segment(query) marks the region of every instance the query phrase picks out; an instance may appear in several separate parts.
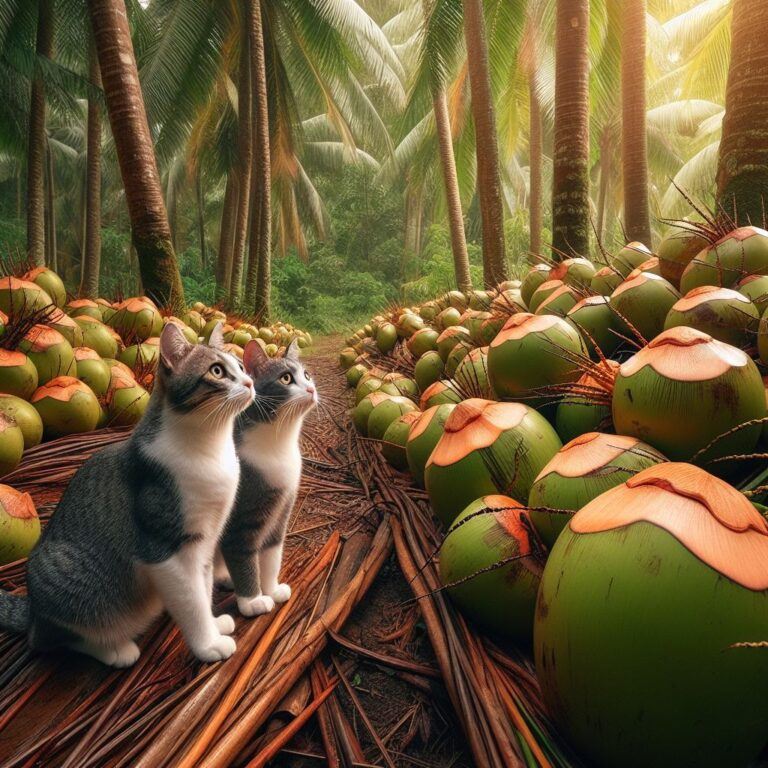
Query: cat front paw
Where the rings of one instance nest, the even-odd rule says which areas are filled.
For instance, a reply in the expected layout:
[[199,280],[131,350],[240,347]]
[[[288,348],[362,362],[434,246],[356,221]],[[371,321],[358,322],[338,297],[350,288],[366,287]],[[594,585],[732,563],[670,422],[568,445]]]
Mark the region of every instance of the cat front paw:
[[249,598],[238,597],[237,602],[240,613],[244,616],[251,617],[262,615],[271,612],[274,608],[275,602],[271,596],[267,595],[260,595],[260,596]]
[[292,593],[291,587],[286,583],[282,583],[277,585],[275,589],[270,592],[270,596],[274,601],[274,603],[279,604],[287,602],[290,598]]
[[232,616],[228,614],[223,614],[214,618],[215,623],[217,628],[222,635],[231,635],[235,630],[235,622]]
[[233,638],[225,635],[219,635],[219,637],[214,639],[208,644],[204,646],[192,648],[194,654],[201,662],[212,663],[228,659],[236,651],[236,644]]

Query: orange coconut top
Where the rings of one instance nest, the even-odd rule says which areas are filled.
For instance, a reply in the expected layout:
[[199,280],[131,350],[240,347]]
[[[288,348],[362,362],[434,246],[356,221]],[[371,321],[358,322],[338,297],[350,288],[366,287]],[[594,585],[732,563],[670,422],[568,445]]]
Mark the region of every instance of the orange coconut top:
[[8,350],[0,348],[0,367],[11,367],[23,365],[28,359],[25,353],[15,350]]
[[529,529],[521,517],[528,509],[512,498],[502,495],[489,495],[482,498],[483,503],[487,509],[494,511],[493,517],[509,536],[515,539],[519,544],[520,556],[526,556],[531,554],[532,549]]
[[621,364],[614,360],[606,359],[598,362],[593,368],[581,375],[577,382],[577,384],[583,387],[591,387],[603,390],[610,393],[613,391],[613,385]]
[[530,409],[521,403],[488,401],[478,398],[471,398],[458,404],[445,422],[445,430],[427,463],[448,466],[460,460],[473,451],[491,446],[503,432],[518,425]]
[[95,301],[88,299],[83,298],[73,300],[67,303],[67,307],[74,309],[84,307],[94,308],[98,308],[99,306]]
[[652,254],[648,247],[644,244],[638,241],[632,241],[625,246],[620,250],[629,250],[641,253],[647,253],[650,257]]
[[428,428],[437,411],[441,406],[437,405],[428,408],[422,412],[410,412],[416,414],[417,417],[414,422],[409,433],[409,441],[418,437]]
[[69,402],[76,393],[91,392],[86,384],[75,378],[70,376],[60,376],[51,380],[36,390],[32,396],[30,402],[34,403],[47,397],[64,402]]
[[110,330],[112,330],[111,328],[100,320],[96,318],[92,317],[88,315],[80,315],[73,319],[77,324],[84,323],[92,325],[98,325]]
[[427,404],[430,398],[441,393],[447,389],[452,389],[447,383],[441,380],[438,380],[432,384],[425,390],[421,393],[419,404],[421,411],[429,407]]
[[606,277],[612,275],[619,275],[619,273],[613,268],[609,266],[605,266],[596,271],[595,276]]
[[20,492],[12,487],[7,485],[0,485],[0,504],[9,516],[19,519],[33,519],[37,518],[37,514],[35,506],[30,494]]
[[509,317],[501,330],[490,343],[490,347],[499,346],[507,341],[521,339],[531,333],[545,331],[564,322],[560,317],[552,315],[535,315],[526,312],[524,313],[517,313]]
[[116,307],[117,310],[124,310],[128,312],[136,313],[148,310],[154,313],[157,311],[154,303],[145,297],[131,297],[119,303]]
[[72,318],[59,308],[55,308],[50,314],[48,318],[48,323],[72,328],[78,328],[77,324],[73,318]]
[[740,227],[730,232],[718,240],[714,245],[715,247],[730,239],[742,241],[756,235],[768,237],[768,231],[759,227],[751,226],[743,226],[745,227]]
[[75,347],[73,350],[76,361],[93,360],[101,360],[100,355],[93,349],[86,347]]
[[563,285],[563,281],[558,279],[549,279],[544,282],[535,290],[533,296],[540,292],[543,292],[549,290],[554,290],[559,286]]
[[[618,286],[613,292],[612,297],[615,297],[627,291],[643,285],[648,282],[657,281],[669,284],[663,277],[650,272],[638,272],[635,278],[631,275]],[[673,287],[669,285],[670,289],[674,291]]]
[[43,352],[55,345],[66,341],[62,334],[55,329],[41,324],[35,324],[27,333],[23,339],[31,344],[30,351],[39,352]]
[[537,312],[539,312],[550,304],[557,300],[561,295],[568,294],[578,299],[579,294],[574,288],[567,284],[563,284],[558,287],[548,296],[544,300],[537,308]]
[[687,311],[705,302],[716,300],[737,301],[743,303],[751,303],[750,299],[739,292],[726,288],[714,286],[699,286],[691,290],[682,298],[673,305],[672,309],[681,312]]
[[575,257],[561,261],[551,268],[549,275],[550,279],[555,280],[562,280],[568,273],[569,267],[575,264],[586,264],[591,266],[591,262],[582,257]]
[[459,335],[469,336],[469,332],[468,329],[460,325],[451,326],[442,331],[437,339],[437,343],[454,336]]
[[138,382],[132,372],[128,373],[117,366],[113,366],[110,370],[110,386],[111,390],[129,389],[137,386]]
[[0,278],[0,290],[17,290],[21,289],[30,290],[40,293],[44,293],[44,290],[40,286],[35,283],[25,279],[22,279],[11,276],[8,276]]
[[392,398],[392,396],[387,394],[376,391],[367,395],[361,402],[368,401],[375,407],[381,403]]
[[619,372],[622,377],[632,376],[648,364],[659,374],[678,381],[703,381],[719,377],[734,367],[742,367],[747,365],[750,359],[744,352],[737,348],[714,339],[706,333],[686,326],[679,326],[664,331],[627,361],[620,366]]
[[665,530],[702,561],[723,575],[749,589],[768,590],[768,522],[743,495],[723,481],[693,465],[667,462],[659,464],[642,471],[619,486],[603,494],[576,513],[569,524],[573,532],[587,534],[611,530],[638,522],[647,522]]
[[609,297],[597,295],[587,296],[576,303],[573,308],[571,308],[567,314],[570,316],[578,310],[584,307],[590,306],[605,305],[609,305]]

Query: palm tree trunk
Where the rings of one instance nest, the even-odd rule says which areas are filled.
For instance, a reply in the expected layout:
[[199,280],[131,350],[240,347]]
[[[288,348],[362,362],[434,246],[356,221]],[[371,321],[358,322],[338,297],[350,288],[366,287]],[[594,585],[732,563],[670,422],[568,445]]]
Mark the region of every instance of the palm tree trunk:
[[472,112],[476,137],[477,175],[477,186],[482,225],[484,280],[486,287],[491,287],[507,279],[508,275],[505,250],[504,216],[499,169],[499,156],[494,104],[492,98],[485,23],[482,0],[463,0],[464,16],[464,31],[467,50]]
[[589,0],[557,0],[555,109],[553,162],[554,168],[552,213],[553,221],[553,258],[557,260],[573,255],[588,256],[590,203],[589,194],[589,67],[588,46]]
[[234,235],[233,227],[235,218],[237,202],[237,172],[231,168],[227,175],[220,228],[219,249],[216,265],[216,303],[226,301],[232,266],[232,255]]
[[53,153],[49,143],[47,143],[45,174],[45,202],[46,236],[45,245],[47,266],[54,271],[58,271],[55,205],[55,185]]
[[[240,302],[245,251],[249,226],[249,212],[251,204],[251,182],[253,145],[252,138],[252,104],[250,62],[250,35],[243,33],[242,38],[239,65],[238,90],[238,197],[232,263],[228,293],[229,301],[232,306],[237,306]],[[248,0],[244,0],[241,7],[242,17],[242,28],[246,28],[248,13]]]
[[207,265],[207,254],[205,236],[205,224],[204,215],[205,199],[202,184],[201,171],[198,167],[195,179],[198,226],[198,231],[200,247],[200,253],[201,269],[205,269]]
[[541,243],[543,219],[542,172],[543,144],[541,107],[536,87],[535,66],[535,61],[529,79],[529,118],[530,122],[529,137],[529,168],[530,206],[529,219],[530,241],[529,249],[531,254],[538,257],[541,253]]
[[717,202],[722,211],[738,223],[764,226],[766,208],[768,204],[768,36],[764,33],[768,25],[768,3],[749,0],[733,0],[731,59],[726,90],[725,108],[717,174]]
[[160,180],[141,90],[124,0],[88,0],[107,108],[124,186],[143,287],[146,293],[161,306],[168,305],[176,314],[184,309],[184,296],[166,210],[164,205]]
[[598,195],[596,231],[601,244],[605,242],[605,229],[607,198],[612,169],[611,156],[612,149],[610,145],[608,128],[604,128],[600,141],[600,175]]
[[[87,298],[95,299],[99,293],[101,244],[101,145],[102,123],[101,106],[95,98],[88,98],[87,125],[86,187],[85,200],[85,228],[84,249],[81,273],[80,295]],[[96,88],[101,88],[101,77],[95,49],[92,41],[89,52],[89,72],[91,84]]]
[[434,95],[433,106],[447,208],[455,275],[457,286],[460,291],[468,291],[472,289],[463,217],[450,124],[450,120],[446,94],[444,88],[440,88]]
[[[46,111],[45,87],[42,77],[38,74],[33,79],[31,87],[28,132],[27,165],[27,252],[31,263],[37,266],[45,265],[45,187],[46,137],[45,133]],[[54,21],[53,0],[39,0],[38,5],[36,48],[37,56],[51,58],[53,49]]]
[[622,7],[622,50],[621,73],[622,103],[622,161],[624,204],[624,226],[629,240],[641,242],[652,247],[650,218],[646,116],[646,75],[645,68],[647,37],[646,28],[646,0],[625,0]]

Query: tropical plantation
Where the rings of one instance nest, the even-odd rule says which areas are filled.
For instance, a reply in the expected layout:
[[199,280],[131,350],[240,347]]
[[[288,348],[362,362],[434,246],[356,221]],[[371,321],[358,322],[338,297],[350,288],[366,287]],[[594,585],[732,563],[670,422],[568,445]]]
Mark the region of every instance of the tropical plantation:
[[762,768],[768,766],[768,48],[768,3],[746,0],[0,0],[0,766],[88,767],[583,768]]

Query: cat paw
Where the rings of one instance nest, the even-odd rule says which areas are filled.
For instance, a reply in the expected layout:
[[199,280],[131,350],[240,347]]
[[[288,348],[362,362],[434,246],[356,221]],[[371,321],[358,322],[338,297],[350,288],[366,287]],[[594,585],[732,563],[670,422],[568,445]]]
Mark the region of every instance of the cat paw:
[[193,648],[192,651],[198,660],[209,663],[225,660],[232,656],[236,649],[236,644],[233,638],[225,635],[220,635],[206,646]]
[[131,640],[112,650],[114,654],[113,660],[107,663],[116,668],[127,668],[133,666],[138,660],[140,656],[140,650],[137,644]]
[[106,646],[84,640],[80,640],[70,644],[73,650],[89,655],[107,665],[116,668],[127,668],[136,663],[140,656],[140,649],[136,643],[129,640],[117,646]]
[[275,589],[270,592],[270,596],[274,601],[274,603],[279,604],[286,602],[290,599],[292,592],[291,587],[286,583],[282,583],[277,585]]
[[235,630],[235,622],[232,616],[228,614],[223,614],[214,618],[215,623],[217,628],[222,635],[231,635]]
[[249,598],[238,597],[237,602],[240,612],[243,616],[252,617],[262,615],[271,612],[274,608],[275,602],[271,596],[265,595]]

